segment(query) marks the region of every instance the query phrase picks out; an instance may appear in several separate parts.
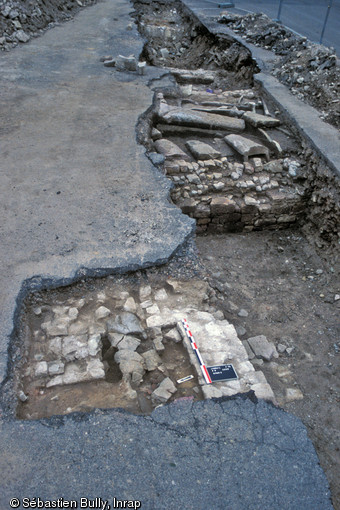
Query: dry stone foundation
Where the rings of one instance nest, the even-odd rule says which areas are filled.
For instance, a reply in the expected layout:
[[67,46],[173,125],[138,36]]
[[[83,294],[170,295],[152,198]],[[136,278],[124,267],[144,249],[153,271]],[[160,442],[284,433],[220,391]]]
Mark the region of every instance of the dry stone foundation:
[[[39,400],[49,403],[48,415],[84,409],[77,403],[79,388],[87,388],[87,393],[109,392],[110,396],[104,407],[115,407],[115,394],[117,406],[126,407],[137,412],[150,412],[156,406],[177,398],[185,397],[193,399],[228,396],[253,390],[257,397],[275,401],[275,396],[263,373],[250,362],[246,347],[239,338],[235,329],[208,301],[214,293],[206,282],[199,280],[185,282],[169,279],[161,285],[141,284],[137,286],[118,285],[78,298],[64,296],[62,300],[43,301],[33,308],[28,318],[22,360],[16,379],[19,407],[18,416],[26,418],[45,416],[47,411]],[[215,383],[207,386],[182,325],[182,318],[187,318],[206,366],[232,363],[238,375],[238,380]],[[265,339],[252,356],[261,357],[265,351],[266,360],[270,360],[269,349],[273,354],[276,349]],[[192,374],[192,379],[182,384],[177,380]],[[57,411],[52,411],[59,401],[64,405]]]
[[[265,101],[258,91],[251,89],[232,90],[210,89],[205,86],[204,71],[176,70],[173,74],[177,81],[177,97],[157,92],[155,99],[153,121],[150,136],[153,141],[149,146],[152,158],[155,151],[164,157],[163,171],[175,184],[170,197],[185,213],[197,220],[197,232],[234,232],[258,230],[265,228],[283,228],[295,224],[304,214],[306,195],[304,184],[307,170],[306,166],[292,147],[292,136],[276,117],[270,114]],[[190,90],[183,93],[182,76],[189,82],[191,78]],[[208,78],[212,71],[207,71]]]

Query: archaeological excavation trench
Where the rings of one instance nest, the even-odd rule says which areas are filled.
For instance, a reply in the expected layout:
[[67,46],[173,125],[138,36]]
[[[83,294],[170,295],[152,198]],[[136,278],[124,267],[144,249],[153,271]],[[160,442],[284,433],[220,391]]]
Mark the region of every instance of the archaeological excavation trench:
[[[193,400],[212,397],[227,397],[251,391],[257,396],[288,407],[302,400],[307,391],[292,368],[293,351],[307,364],[310,351],[301,332],[301,344],[297,346],[294,336],[307,319],[311,329],[325,327],[315,323],[313,316],[317,299],[314,293],[312,306],[303,306],[287,324],[289,310],[302,293],[312,291],[310,284],[321,285],[323,270],[316,272],[321,261],[302,236],[302,232],[317,246],[333,254],[337,241],[336,224],[339,216],[336,193],[330,191],[334,183],[333,174],[319,157],[286,121],[279,108],[254,81],[256,66],[249,51],[233,40],[212,35],[176,2],[172,4],[135,2],[135,19],[146,44],[139,60],[164,69],[163,77],[150,83],[154,91],[154,102],[137,123],[137,138],[146,148],[146,155],[173,184],[169,199],[196,221],[197,243],[201,258],[193,245],[184,256],[176,256],[167,266],[98,280],[80,282],[64,289],[35,292],[27,298],[21,316],[14,381],[18,402],[15,415],[22,419],[35,419],[73,412],[86,412],[96,408],[124,408],[135,413],[149,414],[156,406],[181,398]],[[207,385],[181,323],[187,317],[204,360],[208,366],[232,363],[239,379]],[[330,339],[336,338],[335,314],[336,302],[328,313]],[[329,295],[336,295],[335,282],[328,282]],[[263,279],[255,270],[263,264]],[[193,377],[182,383],[178,381],[187,376]],[[272,301],[266,303],[266,292]]]

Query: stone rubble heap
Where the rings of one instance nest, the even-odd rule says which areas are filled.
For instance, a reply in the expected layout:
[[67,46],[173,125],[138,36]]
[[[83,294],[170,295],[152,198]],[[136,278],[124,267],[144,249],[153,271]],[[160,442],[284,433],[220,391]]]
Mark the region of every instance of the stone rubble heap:
[[[47,389],[59,386],[104,380],[114,361],[121,374],[120,387],[127,400],[137,400],[137,390],[143,384],[148,373],[158,373],[158,383],[148,395],[153,406],[166,403],[177,390],[176,381],[171,376],[169,369],[162,357],[166,347],[183,342],[187,349],[191,364],[196,367],[198,381],[206,398],[232,395],[253,389],[259,398],[276,399],[262,372],[256,371],[248,359],[247,351],[238,337],[235,328],[225,320],[220,312],[213,313],[206,303],[209,290],[208,283],[198,282],[198,299],[190,300],[190,292],[194,287],[170,279],[165,287],[155,289],[148,285],[139,286],[139,292],[131,294],[120,288],[114,290],[111,296],[98,291],[96,302],[72,298],[57,305],[35,307],[34,314],[39,326],[33,331],[29,349],[26,353],[28,362],[24,368],[18,398],[22,400],[20,395],[25,394],[30,383],[36,389]],[[182,327],[182,318],[187,318],[194,334],[205,362],[208,366],[225,363],[233,363],[239,380],[206,385],[201,372]]]
[[0,0],[0,50],[8,50],[20,43],[27,43],[33,37],[40,34],[48,27],[59,21],[68,20],[82,7],[93,4],[97,0],[26,0]]
[[288,86],[297,97],[310,103],[322,112],[322,118],[335,126],[340,127],[339,75],[340,73],[335,50],[309,41],[304,37],[298,35],[279,23],[275,22],[263,14],[248,14],[243,16],[226,12],[220,15],[219,22],[227,24],[236,33],[244,36],[245,40],[255,45],[260,46],[272,51],[280,57],[274,64],[273,73],[281,81]]
[[[283,228],[294,224],[304,212],[304,189],[301,184],[305,178],[301,163],[296,158],[285,155],[278,141],[274,139],[275,131],[280,125],[280,120],[270,115],[265,101],[256,95],[253,90],[215,91],[191,84],[182,86],[182,75],[188,83],[191,75],[196,83],[199,78],[204,81],[205,70],[194,71],[177,70],[174,74],[178,82],[179,97],[176,105],[167,101],[162,93],[157,93],[155,104],[154,126],[151,132],[154,151],[164,158],[164,173],[175,183],[170,197],[185,213],[196,219],[198,232],[229,232],[259,230],[263,228]],[[150,159],[155,160],[153,152]],[[208,78],[212,72],[207,71]]]

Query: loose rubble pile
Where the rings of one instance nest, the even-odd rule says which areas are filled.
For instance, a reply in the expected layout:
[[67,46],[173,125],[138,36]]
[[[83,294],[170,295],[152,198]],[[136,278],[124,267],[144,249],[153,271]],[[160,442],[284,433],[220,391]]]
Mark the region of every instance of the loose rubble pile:
[[47,28],[53,26],[56,22],[70,19],[80,8],[89,5],[94,4],[97,0],[36,0],[32,1],[18,0],[0,0],[0,50],[8,50],[20,43],[27,43],[31,37],[38,35]]
[[320,110],[322,119],[339,128],[340,124],[340,102],[339,98],[340,88],[340,72],[334,48],[328,48],[322,45],[312,43],[304,37],[299,36],[280,24],[273,21],[264,14],[249,14],[242,16],[226,12],[221,14],[218,22],[225,23],[236,33],[244,36],[245,40],[255,45],[260,46],[272,51],[281,58],[276,59],[272,73],[282,82],[287,85],[298,98],[305,101]]
[[305,206],[304,193],[305,167],[294,152],[280,145],[276,138],[280,138],[285,143],[285,134],[280,129],[280,120],[270,114],[264,98],[251,89],[233,90],[209,89],[205,84],[214,82],[214,72],[201,70],[191,71],[178,69],[171,72],[177,80],[178,92],[176,100],[170,96],[166,99],[159,91],[154,102],[153,126],[151,130],[152,143],[149,155],[152,161],[161,162],[154,152],[164,157],[163,171],[175,184],[170,196],[185,214],[197,219],[197,232],[233,232],[259,230],[263,228],[283,228],[296,222],[302,216]]
[[[161,287],[152,287],[148,284],[142,285],[129,292],[122,286],[111,287],[108,292],[100,291],[90,297],[77,299],[73,297],[54,303],[35,306],[30,321],[30,334],[25,341],[25,351],[21,368],[21,374],[17,376],[18,395],[22,408],[18,415],[28,418],[35,416],[38,397],[54,401],[77,392],[77,386],[86,383],[92,392],[100,392],[100,383],[111,383],[111,394],[120,393],[119,405],[125,407],[134,403],[137,411],[150,412],[152,408],[173,398],[184,396],[194,398],[228,396],[253,390],[258,397],[275,401],[275,397],[262,372],[258,370],[249,362],[246,348],[238,337],[234,326],[224,319],[224,315],[209,304],[209,296],[214,294],[206,282],[198,280],[185,283],[170,279]],[[182,318],[187,318],[206,366],[232,363],[239,379],[207,385],[182,324]],[[265,339],[254,347],[249,338],[255,356],[269,360],[277,355],[276,347]],[[177,358],[172,353],[180,348],[186,353],[187,361],[177,363]],[[181,385],[178,380],[191,374],[195,377]],[[73,409],[66,399],[63,412]],[[44,415],[45,408],[39,411]]]

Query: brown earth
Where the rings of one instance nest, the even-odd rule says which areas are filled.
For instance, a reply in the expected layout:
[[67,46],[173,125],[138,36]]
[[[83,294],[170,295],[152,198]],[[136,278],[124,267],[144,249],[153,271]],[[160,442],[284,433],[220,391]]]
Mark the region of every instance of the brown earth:
[[[242,326],[247,332],[240,338],[244,339],[262,334],[277,345],[281,343],[292,349],[291,353],[284,352],[275,362],[264,363],[261,367],[281,406],[301,418],[316,449],[331,486],[334,508],[340,510],[340,484],[339,480],[340,462],[340,381],[338,376],[340,368],[340,324],[339,319],[340,299],[334,298],[340,291],[339,265],[327,268],[298,230],[280,232],[270,231],[197,237],[197,245],[202,259],[212,274],[211,282],[217,291],[220,306],[228,320],[238,328]],[[304,398],[289,402],[286,392],[288,387],[301,390]],[[238,317],[240,307],[248,312],[248,317]]]

